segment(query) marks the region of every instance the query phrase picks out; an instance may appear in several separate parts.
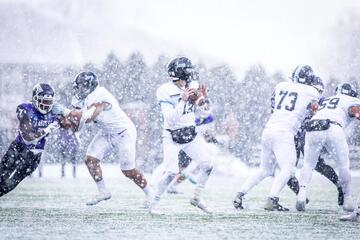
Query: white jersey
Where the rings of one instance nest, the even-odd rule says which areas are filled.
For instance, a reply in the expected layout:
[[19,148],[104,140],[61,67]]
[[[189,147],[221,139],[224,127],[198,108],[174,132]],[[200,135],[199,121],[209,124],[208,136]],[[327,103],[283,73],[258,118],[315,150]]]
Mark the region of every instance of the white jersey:
[[309,112],[309,107],[312,101],[318,101],[319,97],[318,91],[314,87],[307,85],[288,81],[277,84],[274,91],[273,112],[265,127],[281,131],[289,131],[295,135],[299,129],[303,121]]
[[107,133],[116,133],[121,132],[126,129],[134,127],[133,123],[120,107],[118,102],[112,94],[107,90],[103,87],[98,87],[86,97],[84,101],[85,107],[89,107],[93,104],[103,102],[109,103],[111,105],[108,109],[104,109],[96,118],[94,121],[98,127],[102,130]]
[[345,127],[350,123],[352,116],[349,115],[349,111],[350,107],[355,106],[359,106],[360,104],[360,99],[346,95],[340,94],[326,98],[321,101],[320,102],[320,106],[317,113],[314,115],[312,119],[329,119],[338,123],[343,127]]
[[[195,125],[195,114],[196,106],[189,102],[185,102],[181,100],[181,96],[184,90],[180,88],[172,82],[168,82],[160,86],[157,90],[157,99],[161,107],[161,109],[164,119],[164,129],[168,129],[173,130],[181,128]],[[194,81],[190,83],[190,87],[196,88],[198,87],[198,83]]]

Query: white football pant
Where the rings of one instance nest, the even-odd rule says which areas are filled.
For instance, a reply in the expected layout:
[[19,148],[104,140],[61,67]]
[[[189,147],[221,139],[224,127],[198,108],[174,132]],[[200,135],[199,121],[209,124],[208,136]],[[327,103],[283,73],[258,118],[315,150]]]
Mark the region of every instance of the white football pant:
[[276,164],[279,168],[279,173],[275,176],[274,181],[272,187],[270,191],[269,197],[278,197],[281,191],[295,171],[296,157],[296,151],[294,142],[294,138],[293,134],[289,131],[282,131],[265,128],[262,134],[261,145],[261,158],[260,167],[251,175],[246,179],[245,183],[244,183],[239,191],[245,194],[265,178],[273,174]]
[[344,193],[344,197],[350,196],[350,181],[351,181],[349,157],[349,150],[345,134],[342,127],[335,125],[331,124],[330,128],[326,130],[322,131],[317,131],[307,132],[305,137],[304,160],[304,165],[300,172],[300,176],[299,181],[300,186],[304,188],[310,183],[312,176],[312,172],[316,165],[322,148],[325,147],[327,151],[331,154],[335,161],[339,174],[339,183],[342,188]]

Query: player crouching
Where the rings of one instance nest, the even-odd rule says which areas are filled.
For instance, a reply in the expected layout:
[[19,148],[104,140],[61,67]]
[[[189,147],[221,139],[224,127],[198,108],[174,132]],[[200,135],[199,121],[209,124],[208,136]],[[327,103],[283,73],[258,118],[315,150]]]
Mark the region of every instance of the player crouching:
[[0,197],[11,191],[27,176],[31,175],[37,167],[41,159],[41,156],[45,146],[47,136],[54,130],[60,127],[56,115],[52,111],[54,104],[54,89],[48,84],[43,83],[33,86],[32,103],[24,103],[19,105],[16,111],[19,122],[19,133],[15,140],[11,144],[9,148],[3,157],[0,162]]

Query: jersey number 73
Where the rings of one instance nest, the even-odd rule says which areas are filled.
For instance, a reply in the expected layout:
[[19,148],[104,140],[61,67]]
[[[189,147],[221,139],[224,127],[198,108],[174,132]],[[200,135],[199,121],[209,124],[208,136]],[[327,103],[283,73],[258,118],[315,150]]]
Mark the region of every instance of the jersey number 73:
[[297,101],[298,93],[296,92],[282,91],[282,89],[279,93],[280,97],[280,99],[276,106],[277,110],[278,109],[286,108],[284,109],[288,111],[292,111],[295,109],[296,101]]

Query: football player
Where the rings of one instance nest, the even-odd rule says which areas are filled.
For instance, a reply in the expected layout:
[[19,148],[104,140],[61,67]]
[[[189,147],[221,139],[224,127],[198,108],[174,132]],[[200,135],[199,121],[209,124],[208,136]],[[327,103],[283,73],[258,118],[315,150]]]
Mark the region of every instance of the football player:
[[[344,197],[341,185],[338,182],[338,176],[333,168],[329,165],[327,165],[321,155],[320,155],[317,163],[315,167],[315,170],[327,178],[337,187],[338,193],[338,205],[341,206],[343,205],[343,197]],[[304,121],[295,137],[295,143],[297,155],[297,163],[301,155],[304,155],[305,135],[306,131],[305,130],[306,123],[312,118],[309,115]],[[288,182],[288,185],[295,194],[299,194],[299,184],[297,179],[294,175]],[[324,85],[321,79],[317,76],[313,76],[315,77],[314,82],[314,86],[318,91],[322,95],[324,91]],[[320,101],[321,103],[321,98]]]
[[344,83],[337,86],[335,91],[336,95],[332,96],[321,101],[318,111],[307,124],[306,129],[304,165],[300,172],[299,185],[300,183],[300,189],[297,200],[296,207],[298,211],[305,211],[306,189],[311,180],[313,170],[319,157],[321,150],[325,147],[328,152],[334,157],[339,173],[339,183],[343,189],[344,198],[343,209],[346,211],[354,211],[350,201],[350,188],[351,174],[350,176],[349,150],[344,129],[354,117],[360,119],[360,99],[357,98],[358,94],[354,87],[348,83]]
[[98,194],[86,204],[89,205],[94,205],[100,202],[111,198],[111,193],[106,187],[103,178],[100,163],[106,153],[111,151],[119,156],[120,166],[123,174],[130,179],[142,189],[146,196],[145,207],[149,205],[150,189],[144,176],[135,166],[136,139],[137,135],[136,129],[133,123],[120,107],[118,102],[112,94],[106,89],[100,86],[96,75],[92,72],[81,72],[75,78],[73,84],[73,94],[81,103],[84,107],[81,111],[77,110],[72,111],[63,107],[57,110],[59,113],[76,122],[76,128],[80,129],[84,124],[93,123],[101,130],[95,136],[88,147],[86,154],[86,158],[85,162],[88,168],[89,172],[96,184],[98,189]]
[[196,73],[190,60],[185,57],[179,57],[172,60],[168,66],[168,72],[173,81],[161,85],[157,90],[157,97],[164,120],[163,143],[164,160],[158,167],[163,170],[161,176],[154,182],[155,194],[150,207],[150,213],[158,213],[157,208],[161,196],[179,171],[178,162],[178,154],[181,149],[191,158],[198,163],[200,170],[198,179],[194,194],[190,201],[191,205],[195,206],[208,213],[209,211],[201,198],[201,195],[212,169],[211,157],[206,149],[206,144],[204,138],[197,135],[195,124],[195,110],[205,102],[202,102],[207,95],[206,86],[200,85],[194,80]]
[[45,146],[47,136],[56,129],[60,127],[57,117],[52,111],[54,103],[54,89],[48,84],[42,83],[34,86],[32,96],[32,102],[23,103],[18,106],[16,111],[19,124],[18,134],[15,140],[10,145],[7,151],[0,161],[0,196],[2,196],[14,189],[25,177],[33,173],[37,167],[41,159],[41,156]]
[[251,189],[265,178],[271,175],[276,163],[279,168],[279,173],[276,175],[265,206],[265,210],[276,211],[288,211],[288,209],[279,204],[279,195],[281,191],[295,171],[295,167],[297,158],[294,142],[294,138],[307,114],[315,111],[318,105],[319,93],[314,87],[314,76],[312,68],[307,65],[299,65],[292,74],[292,82],[286,81],[280,83],[275,87],[274,96],[274,107],[273,112],[263,131],[261,141],[261,159],[260,166],[252,175],[247,178],[245,182],[241,187],[233,202],[235,209],[243,209],[243,198]]

